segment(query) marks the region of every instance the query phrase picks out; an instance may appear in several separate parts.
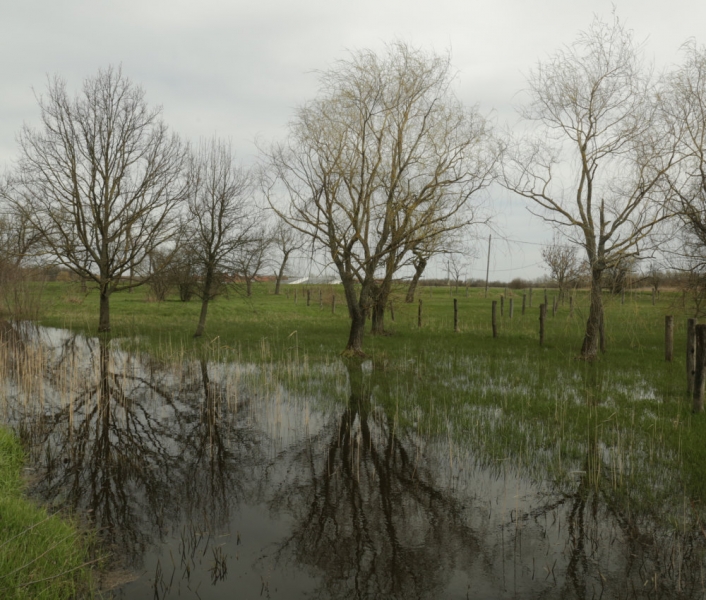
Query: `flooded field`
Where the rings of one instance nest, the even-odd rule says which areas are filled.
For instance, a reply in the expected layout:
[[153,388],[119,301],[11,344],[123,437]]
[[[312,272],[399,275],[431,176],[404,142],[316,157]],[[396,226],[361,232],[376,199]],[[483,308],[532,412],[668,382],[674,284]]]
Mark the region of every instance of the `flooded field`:
[[[679,470],[679,449],[660,443],[660,429],[684,427],[659,413],[664,394],[645,379],[638,384],[621,381],[621,373],[605,376],[537,373],[529,359],[509,377],[480,355],[432,363],[410,358],[404,366],[372,362],[311,364],[305,359],[271,360],[264,345],[260,362],[185,359],[159,361],[124,351],[118,340],[87,339],[68,331],[25,326],[4,330],[0,364],[4,385],[0,416],[21,435],[30,456],[31,494],[52,507],[77,514],[88,527],[96,529],[112,567],[103,580],[117,598],[706,598],[706,537],[700,503],[689,497]],[[516,407],[536,401],[536,380],[551,376],[557,385],[547,391],[555,413],[542,422]],[[575,405],[588,414],[580,436],[571,428]],[[633,428],[614,417],[628,394]]]

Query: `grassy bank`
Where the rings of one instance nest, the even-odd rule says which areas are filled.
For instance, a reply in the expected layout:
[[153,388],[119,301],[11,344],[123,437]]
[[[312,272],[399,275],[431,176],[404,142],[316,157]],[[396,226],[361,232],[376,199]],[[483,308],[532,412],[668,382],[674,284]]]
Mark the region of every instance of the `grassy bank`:
[[13,434],[0,427],[0,597],[7,599],[64,599],[87,595],[90,588],[90,576],[86,565],[89,561],[87,545],[83,535],[71,524],[56,516],[51,516],[23,496],[23,484],[21,473],[24,462],[24,456],[19,442]]

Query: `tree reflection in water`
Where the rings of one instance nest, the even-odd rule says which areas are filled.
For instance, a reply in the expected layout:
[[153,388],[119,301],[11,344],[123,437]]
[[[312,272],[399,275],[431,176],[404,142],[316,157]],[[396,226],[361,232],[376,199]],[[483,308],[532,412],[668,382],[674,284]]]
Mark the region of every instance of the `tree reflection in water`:
[[257,433],[242,423],[247,415],[243,402],[236,413],[226,404],[221,386],[209,381],[207,363],[187,364],[175,372],[153,362],[144,362],[113,348],[107,341],[70,336],[59,345],[47,375],[48,383],[65,388],[46,395],[42,409],[30,405],[20,426],[33,451],[35,465],[40,473],[32,491],[42,499],[87,517],[114,551],[134,568],[139,568],[145,552],[184,523],[210,531],[228,528],[230,509],[240,501],[244,489],[252,487],[253,467],[259,460]]
[[277,558],[309,566],[323,574],[319,595],[328,598],[410,598],[431,597],[446,586],[454,570],[468,565],[480,551],[480,545],[465,519],[463,505],[426,465],[414,436],[398,430],[390,411],[372,404],[373,389],[387,386],[386,374],[375,371],[366,378],[359,362],[347,364],[350,387],[349,403],[315,435],[289,450],[283,458],[287,462],[285,482],[268,501],[273,510],[293,513],[295,524],[291,533],[278,547]]
[[[587,433],[584,457],[575,462],[576,475],[568,483],[536,485],[503,461],[489,467],[474,455],[473,444],[454,448],[455,460],[449,460],[451,437],[434,438],[400,426],[388,372],[351,362],[346,365],[347,400],[308,419],[308,394],[288,391],[272,366],[252,366],[258,377],[234,382],[230,375],[239,366],[190,361],[166,364],[124,352],[113,343],[57,331],[3,325],[0,329],[6,420],[19,430],[28,445],[36,472],[32,493],[55,506],[69,508],[95,526],[112,551],[134,570],[146,569],[138,581],[123,589],[126,598],[192,596],[230,598],[235,594],[278,597],[363,598],[511,597],[534,598],[704,598],[704,534],[693,522],[677,531],[653,515],[637,513],[617,497],[608,475],[606,448],[593,422]],[[588,404],[601,402],[600,383],[589,370],[583,385]]]

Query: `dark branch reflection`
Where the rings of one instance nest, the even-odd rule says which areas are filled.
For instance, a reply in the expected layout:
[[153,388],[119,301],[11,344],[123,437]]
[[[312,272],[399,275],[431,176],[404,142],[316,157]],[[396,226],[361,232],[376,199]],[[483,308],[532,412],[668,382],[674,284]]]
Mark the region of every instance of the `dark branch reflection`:
[[32,410],[21,423],[25,438],[34,450],[36,465],[41,475],[32,491],[43,500],[87,516],[99,531],[104,540],[135,567],[140,566],[145,550],[185,521],[210,529],[228,528],[230,511],[242,499],[242,490],[250,485],[259,458],[258,435],[242,423],[246,412],[242,403],[237,412],[229,410],[220,386],[210,381],[207,363],[185,364],[178,375],[149,362],[143,363],[113,348],[105,339],[93,340],[70,338],[61,343],[49,377],[55,384],[72,370],[66,398],[56,393],[52,404],[45,404],[39,416]]
[[341,413],[333,416],[317,435],[292,448],[284,459],[287,464],[285,482],[268,500],[275,511],[288,511],[296,517],[293,531],[277,550],[278,558],[310,566],[323,575],[319,596],[334,598],[409,598],[432,597],[435,590],[445,589],[453,569],[467,567],[481,551],[478,540],[466,522],[463,505],[425,464],[420,445],[413,435],[398,431],[391,412],[373,404],[373,391],[388,384],[384,373],[374,372],[367,378],[359,364],[348,364],[350,391],[348,403]]

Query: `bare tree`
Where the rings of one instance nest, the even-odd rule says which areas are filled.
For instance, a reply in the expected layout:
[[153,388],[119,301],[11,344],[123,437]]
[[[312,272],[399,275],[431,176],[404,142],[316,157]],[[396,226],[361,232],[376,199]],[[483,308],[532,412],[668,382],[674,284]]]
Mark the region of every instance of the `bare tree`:
[[541,253],[550,277],[559,286],[559,296],[560,300],[564,299],[568,288],[576,285],[583,273],[582,265],[578,255],[578,248],[574,245],[566,245],[556,234],[551,245],[543,247]]
[[271,257],[270,252],[273,238],[270,232],[264,227],[257,227],[252,230],[245,241],[233,254],[233,268],[236,275],[244,280],[246,285],[246,297],[252,297],[252,283],[270,266]]
[[180,140],[169,132],[160,117],[161,109],[148,107],[143,90],[125,77],[120,69],[108,68],[85,80],[81,94],[70,99],[64,81],[57,77],[49,82],[47,95],[39,98],[42,126],[37,130],[25,125],[19,136],[20,151],[19,174],[15,189],[31,225],[39,231],[49,251],[58,262],[83,278],[96,283],[100,292],[99,331],[110,331],[109,299],[112,293],[144,282],[123,282],[123,275],[172,238],[177,229],[177,210],[184,196],[184,185],[181,175],[185,152]]
[[448,267],[449,275],[455,286],[455,292],[458,292],[458,288],[463,277],[464,272],[468,265],[466,262],[465,257],[461,254],[456,252],[447,254]]
[[301,249],[304,245],[304,240],[300,232],[292,227],[285,221],[278,217],[278,221],[273,230],[271,235],[272,241],[272,245],[280,254],[279,267],[276,272],[276,281],[274,294],[279,296],[281,283],[289,260],[293,253]]
[[379,55],[369,50],[357,51],[321,76],[321,92],[316,99],[299,109],[286,142],[269,151],[270,166],[291,197],[289,210],[280,212],[290,225],[314,239],[330,256],[340,275],[352,321],[345,355],[363,355],[363,334],[368,310],[372,309],[380,330],[393,275],[403,265],[424,234],[463,227],[473,217],[465,212],[472,195],[489,182],[494,162],[484,154],[490,137],[487,122],[474,110],[466,110],[450,91],[451,73],[448,57],[425,53],[398,42]]
[[668,215],[662,202],[665,174],[675,161],[673,143],[658,115],[654,85],[643,64],[641,49],[629,32],[615,16],[610,24],[595,18],[589,28],[571,45],[563,48],[533,70],[528,78],[530,103],[521,110],[521,116],[536,129],[524,140],[511,144],[504,165],[504,186],[531,200],[545,220],[573,232],[573,241],[584,248],[591,273],[591,302],[581,353],[582,358],[591,360],[597,356],[603,321],[601,286],[604,270],[625,257],[639,254],[653,228]]
[[197,292],[202,302],[200,316],[194,337],[202,336],[205,328],[209,303],[218,293],[219,285],[230,266],[234,254],[240,252],[250,241],[250,235],[255,223],[253,208],[251,178],[247,171],[236,165],[230,145],[214,138],[201,144],[198,150],[191,158],[188,173],[189,187],[187,237],[187,247],[200,278]]

